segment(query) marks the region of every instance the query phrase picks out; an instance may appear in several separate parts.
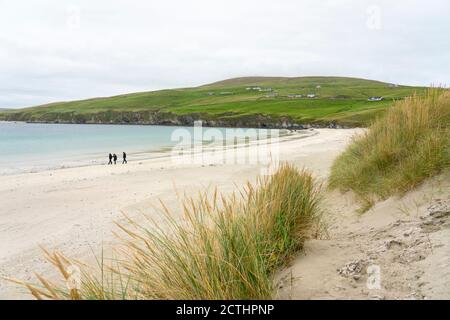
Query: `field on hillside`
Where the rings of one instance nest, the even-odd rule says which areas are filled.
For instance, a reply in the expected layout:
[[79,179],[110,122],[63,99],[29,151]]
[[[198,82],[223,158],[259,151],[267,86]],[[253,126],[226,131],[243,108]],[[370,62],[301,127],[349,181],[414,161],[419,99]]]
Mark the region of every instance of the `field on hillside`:
[[[217,125],[237,125],[264,126],[254,120],[257,115],[261,121],[271,125],[285,121],[298,124],[315,123],[325,124],[333,122],[349,126],[365,125],[377,115],[382,113],[394,100],[403,98],[417,92],[421,94],[426,88],[401,86],[375,81],[351,78],[325,77],[279,78],[249,77],[226,80],[200,87],[128,94],[111,97],[68,102],[62,102],[0,113],[0,119],[7,120],[82,123],[132,123],[165,124],[188,124],[197,119],[218,122]],[[384,97],[383,101],[367,101],[371,97]]]

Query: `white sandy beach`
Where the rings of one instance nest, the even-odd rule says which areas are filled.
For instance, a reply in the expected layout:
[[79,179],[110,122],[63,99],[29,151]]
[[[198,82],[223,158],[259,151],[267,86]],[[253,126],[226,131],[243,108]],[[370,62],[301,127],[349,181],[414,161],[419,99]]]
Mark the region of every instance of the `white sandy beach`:
[[[60,251],[71,257],[94,262],[93,253],[99,254],[102,247],[109,248],[114,241],[112,233],[114,221],[120,221],[123,213],[134,216],[142,213],[149,214],[157,219],[159,214],[155,207],[160,199],[177,213],[181,194],[192,195],[207,189],[215,188],[224,193],[235,191],[247,181],[255,181],[264,165],[248,164],[225,164],[209,165],[172,163],[170,156],[146,161],[130,161],[128,165],[107,166],[102,165],[55,170],[7,176],[0,176],[1,205],[0,210],[0,275],[26,280],[34,280],[33,271],[51,278],[56,272],[43,258],[39,245]],[[360,129],[319,129],[312,131],[314,135],[301,139],[286,139],[279,144],[280,160],[292,162],[299,167],[306,167],[312,170],[316,176],[324,178],[328,175],[332,162]],[[289,292],[280,293],[281,297],[307,298],[322,297],[339,298],[338,294],[328,295],[316,288],[311,292],[304,292],[300,283],[297,289],[291,287]],[[27,294],[8,282],[0,280],[0,298],[28,298]],[[357,218],[354,205],[342,204],[343,198],[336,202],[340,210],[337,214],[351,218],[347,224],[353,225]],[[311,270],[321,264],[320,258],[313,256],[312,261],[301,259],[294,264],[294,272],[301,273],[303,262]],[[339,261],[323,265],[325,275],[334,272],[335,264],[353,258],[342,254]],[[322,274],[312,272],[311,282],[320,286]],[[379,220],[372,214],[364,226]],[[341,236],[345,231],[338,225],[339,232],[330,233]],[[380,218],[385,220],[385,212]],[[301,266],[295,270],[295,265]]]

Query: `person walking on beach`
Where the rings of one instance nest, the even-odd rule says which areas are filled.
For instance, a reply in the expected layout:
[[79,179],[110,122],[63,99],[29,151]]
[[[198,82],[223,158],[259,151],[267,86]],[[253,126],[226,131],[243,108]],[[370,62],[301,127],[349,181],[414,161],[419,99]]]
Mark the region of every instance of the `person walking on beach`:
[[112,165],[113,163],[112,162],[113,156],[110,152],[109,154],[109,161],[108,165]]
[[116,154],[113,155],[114,165],[116,165],[117,159],[118,158]]
[[127,160],[126,157],[127,159],[127,154],[124,152],[123,153],[123,160],[122,164],[127,164]]

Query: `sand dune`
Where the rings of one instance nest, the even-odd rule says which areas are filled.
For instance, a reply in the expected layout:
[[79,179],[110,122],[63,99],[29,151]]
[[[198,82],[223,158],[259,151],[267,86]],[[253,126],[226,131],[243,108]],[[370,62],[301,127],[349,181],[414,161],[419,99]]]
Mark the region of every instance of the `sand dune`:
[[307,242],[305,251],[297,256],[290,266],[277,275],[279,298],[290,299],[450,299],[450,180],[448,174],[431,179],[416,190],[400,198],[394,197],[377,204],[369,211],[361,215],[351,194],[344,195],[334,192],[326,195],[326,217],[329,227],[329,235],[323,239],[316,239]]

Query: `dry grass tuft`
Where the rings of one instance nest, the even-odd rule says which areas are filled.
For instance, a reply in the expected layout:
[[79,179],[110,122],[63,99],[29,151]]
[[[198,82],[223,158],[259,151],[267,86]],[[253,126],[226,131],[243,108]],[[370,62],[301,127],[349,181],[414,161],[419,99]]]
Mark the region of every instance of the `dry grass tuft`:
[[377,199],[384,199],[395,194],[401,194],[414,188],[427,178],[449,168],[450,157],[449,155],[450,91],[442,89],[430,89],[425,96],[415,95],[402,101],[398,101],[386,113],[384,117],[377,119],[363,136],[356,138],[344,153],[337,158],[333,165],[329,183],[332,188],[338,188],[343,191],[352,190],[360,197],[365,210],[371,207]]

